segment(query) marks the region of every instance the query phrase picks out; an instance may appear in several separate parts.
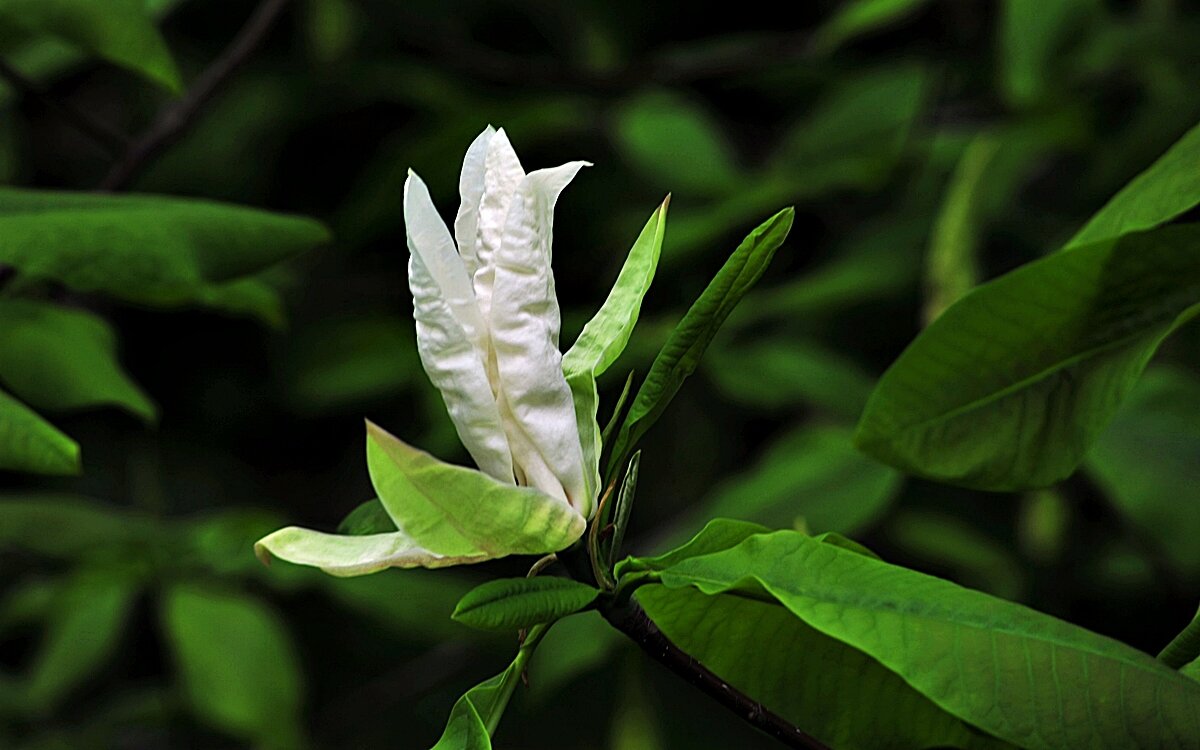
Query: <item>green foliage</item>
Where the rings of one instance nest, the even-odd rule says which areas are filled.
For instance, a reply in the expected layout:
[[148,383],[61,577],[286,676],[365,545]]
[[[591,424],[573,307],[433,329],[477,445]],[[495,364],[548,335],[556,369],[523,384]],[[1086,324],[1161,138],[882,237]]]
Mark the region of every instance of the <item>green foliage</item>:
[[784,209],[751,232],[730,257],[676,327],[656,358],[630,407],[614,440],[606,475],[612,476],[617,467],[624,466],[636,444],[663,412],[688,376],[696,369],[703,354],[721,326],[740,300],[761,276],[791,229],[795,209]]
[[1128,393],[1162,340],[1200,309],[1200,266],[1195,261],[1200,227],[1184,225],[1132,234],[1079,247],[1028,264],[971,292],[920,334],[882,377],[857,428],[856,443],[871,454],[911,473],[982,489],[1009,490],[1046,486],[1069,475],[1111,419],[1118,403]]
[[80,467],[80,451],[77,443],[7,393],[0,391],[0,468],[46,474],[76,474]]
[[479,629],[511,631],[551,622],[584,609],[594,602],[601,592],[597,589],[567,578],[545,577],[499,579],[484,583],[467,593],[459,602],[452,615],[453,620]]
[[17,29],[32,37],[50,36],[129,69],[175,93],[182,91],[181,77],[165,41],[157,30],[145,0],[0,0],[0,29],[7,28]]
[[300,716],[303,693],[303,678],[293,644],[277,614],[259,602],[236,593],[207,586],[186,583],[173,586],[164,594],[161,617],[181,674],[183,690],[193,710],[202,720],[264,748],[291,748],[303,745]]
[[732,549],[680,561],[659,573],[658,580],[669,589],[693,589],[707,595],[734,594],[754,600],[778,603],[809,627],[875,659],[946,711],[999,738],[1026,748],[1051,748],[1090,745],[1100,747],[1167,746],[1200,734],[1194,707],[1200,698],[1200,684],[1181,676],[1135,649],[1015,604],[827,544],[791,531],[752,536]]
[[851,40],[888,27],[892,24],[920,10],[923,6],[928,4],[928,0],[849,0],[840,7],[816,32],[812,43],[814,50],[826,55]]

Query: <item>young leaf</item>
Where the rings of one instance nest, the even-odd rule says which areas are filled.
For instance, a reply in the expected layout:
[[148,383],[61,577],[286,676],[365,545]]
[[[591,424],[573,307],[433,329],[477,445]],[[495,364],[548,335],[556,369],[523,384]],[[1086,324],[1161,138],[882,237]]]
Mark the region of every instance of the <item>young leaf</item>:
[[1200,735],[1200,685],[1143,653],[1118,642],[1016,604],[817,541],[794,531],[755,535],[729,550],[683,560],[658,574],[660,582],[672,589],[693,588],[707,595],[732,594],[782,605],[804,624],[875,659],[943,709],[1001,739],[1032,750],[1085,746],[1098,748],[1167,747]]
[[175,93],[182,92],[182,80],[165,41],[156,28],[144,0],[0,0],[0,20],[33,36],[52,36],[135,72]]
[[1107,423],[1163,339],[1200,309],[1200,225],[1179,225],[1100,242],[1042,258],[975,289],[924,330],[884,374],[869,401],[855,437],[858,446],[879,459],[913,474],[980,489],[1013,490],[1046,486],[1069,475]]
[[103,571],[85,572],[73,577],[53,598],[43,642],[32,663],[25,687],[25,696],[31,709],[38,712],[52,711],[69,692],[100,669],[116,648],[139,589],[138,582],[127,576]]
[[248,276],[328,241],[329,233],[315,220],[220,203],[190,199],[149,196],[122,196],[0,188],[0,262],[14,267],[24,278],[56,280],[79,292],[100,292],[138,304],[172,307],[203,302],[235,280]]
[[584,467],[589,473],[585,478],[589,483],[588,491],[594,496],[600,492],[599,460],[602,447],[601,436],[597,420],[599,398],[595,380],[615,362],[627,344],[637,321],[642,301],[653,280],[661,252],[670,199],[669,195],[652,215],[634,244],[609,295],[595,316],[588,322],[572,347],[563,357],[562,368],[573,397],[575,413],[584,455]]
[[597,589],[569,579],[541,576],[530,578],[499,579],[484,583],[467,593],[459,602],[452,615],[452,619],[480,630],[514,631],[539,624],[548,623],[579,611],[592,604],[601,592]]
[[37,408],[52,410],[70,410],[106,405],[118,406],[148,422],[153,422],[157,416],[157,408],[122,369],[116,357],[116,334],[105,321],[82,310],[73,310],[34,300],[4,299],[0,301],[0,379],[26,402]]
[[740,300],[759,278],[790,230],[794,216],[794,208],[785,208],[753,230],[730,257],[674,330],[653,363],[628,412],[617,435],[606,472],[611,477],[618,467],[623,466],[640,439],[659,417],[688,376],[696,369],[703,354],[722,324]]
[[640,465],[641,451],[636,451],[631,457],[615,501],[616,505],[612,514],[612,533],[607,542],[606,553],[607,564],[609,569],[614,566],[621,551],[635,499]]
[[77,474],[80,469],[80,450],[78,444],[4,391],[0,391],[0,469],[46,474]]
[[260,747],[288,748],[302,746],[301,710],[303,695],[303,678],[297,654],[284,624],[275,613],[259,601],[240,593],[187,583],[172,585],[164,594],[161,612],[163,627],[172,650],[186,698],[200,720]]
[[502,673],[470,689],[455,703],[442,736],[432,750],[492,750],[491,740],[516,687],[532,655],[547,631],[547,626],[538,625],[531,629],[513,661]]
[[615,572],[618,578],[633,572],[663,570],[692,557],[710,554],[736,546],[746,539],[757,534],[766,533],[770,530],[761,525],[732,519],[716,518],[710,521],[697,535],[681,546],[656,557],[630,557],[618,564]]

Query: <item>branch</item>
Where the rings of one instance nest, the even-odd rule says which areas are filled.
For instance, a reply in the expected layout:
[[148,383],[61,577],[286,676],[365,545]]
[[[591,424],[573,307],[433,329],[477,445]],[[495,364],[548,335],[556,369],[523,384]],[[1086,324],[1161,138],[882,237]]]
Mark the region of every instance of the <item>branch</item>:
[[118,156],[126,150],[129,144],[127,137],[93,118],[87,113],[66,102],[49,95],[36,84],[4,61],[0,59],[0,77],[18,92],[37,101],[44,107],[91,140],[111,156]]
[[608,622],[632,640],[651,657],[683,679],[693,685],[740,718],[789,747],[807,750],[830,750],[825,745],[727,683],[673,643],[664,635],[637,604],[631,600],[623,606],[605,611],[604,615]]
[[245,24],[226,48],[197,78],[184,97],[165,108],[144,133],[133,142],[99,185],[101,191],[117,191],[127,186],[157,154],[180,138],[191,126],[196,115],[244,63],[261,43],[287,5],[289,0],[262,0]]

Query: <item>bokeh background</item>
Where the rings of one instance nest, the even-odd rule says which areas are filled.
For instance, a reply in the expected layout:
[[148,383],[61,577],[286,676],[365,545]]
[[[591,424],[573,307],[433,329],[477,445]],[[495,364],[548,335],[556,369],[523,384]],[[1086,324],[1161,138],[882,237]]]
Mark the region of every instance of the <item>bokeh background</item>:
[[[295,0],[270,36],[181,139],[135,181],[136,191],[212,198],[319,217],[334,230],[334,242],[262,277],[282,295],[285,321],[271,308],[156,310],[51,288],[54,300],[99,314],[115,328],[122,365],[161,411],[155,426],[114,408],[48,414],[83,446],[84,474],[65,480],[5,474],[0,502],[0,746],[21,748],[428,747],[460,692],[508,663],[515,641],[471,632],[447,619],[459,595],[486,577],[523,574],[527,559],[434,573],[398,571],[341,581],[283,563],[261,567],[250,550],[259,535],[291,522],[330,530],[372,493],[363,461],[363,417],[448,460],[468,460],[415,354],[401,210],[401,185],[410,166],[424,176],[445,216],[453,215],[461,152],[486,123],[505,127],[529,169],[581,158],[595,162],[565,193],[557,208],[555,264],[567,343],[601,302],[639,228],[668,191],[673,195],[661,267],[630,349],[602,384],[605,414],[629,371],[644,372],[668,331],[747,230],[786,204],[798,208],[791,237],[647,441],[629,546],[644,553],[685,538],[715,514],[849,535],[894,561],[1019,601],[1154,652],[1190,619],[1200,578],[1200,398],[1194,325],[1168,341],[1148,376],[1077,475],[1059,486],[1023,496],[972,492],[906,478],[854,451],[849,435],[875,379],[929,319],[970,286],[1054,250],[1116,191],[1200,119],[1200,8],[1178,0],[910,0],[792,3],[743,2],[716,8],[674,3],[422,0]],[[587,616],[568,621],[549,636],[500,731],[503,748],[771,747]],[[128,72],[58,43],[0,36],[0,58],[93,117],[130,133],[143,127],[171,95]],[[111,159],[34,98],[0,89],[0,182],[31,187],[91,190]],[[218,54],[255,6],[248,1],[152,3],[186,81]]]

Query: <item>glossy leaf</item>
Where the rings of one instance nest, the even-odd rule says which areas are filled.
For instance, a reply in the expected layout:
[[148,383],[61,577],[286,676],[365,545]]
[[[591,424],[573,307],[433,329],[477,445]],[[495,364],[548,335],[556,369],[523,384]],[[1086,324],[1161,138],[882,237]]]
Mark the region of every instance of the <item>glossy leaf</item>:
[[176,93],[182,91],[182,80],[165,41],[157,30],[144,0],[0,0],[0,22],[20,29],[34,37],[51,36],[138,73]]
[[164,594],[161,612],[162,621],[188,703],[197,717],[209,725],[264,748],[289,748],[303,745],[300,715],[303,696],[303,678],[295,648],[281,619],[262,603],[243,594],[195,584],[182,583],[171,586]]
[[0,469],[52,475],[74,474],[80,471],[80,450],[78,444],[16,399],[0,390]]
[[980,489],[1013,490],[1046,486],[1069,475],[1108,422],[1162,340],[1195,313],[1200,302],[1200,226],[1183,224],[1080,247],[1035,261],[972,291],[921,333],[882,377],[859,424],[856,441],[864,451],[907,472]]
[[478,629],[512,631],[554,621],[587,607],[600,595],[600,590],[566,578],[539,576],[531,578],[498,579],[484,583],[467,593],[459,602],[451,616],[454,620]]
[[814,540],[793,531],[757,535],[724,552],[686,559],[660,573],[660,582],[672,589],[693,589],[708,595],[732,593],[761,602],[778,602],[808,626],[878,661],[944,710],[1004,740],[1025,748],[1171,746],[1200,735],[1200,685],[1129,646],[1018,605]]
[[228,283],[278,263],[328,241],[328,231],[315,220],[207,201],[141,195],[123,196],[0,188],[0,263],[8,264],[30,279],[52,279],[80,292],[100,292],[140,304],[171,307],[200,303]]
[[752,231],[725,263],[699,298],[685,314],[654,361],[628,412],[616,437],[606,474],[611,476],[617,467],[623,466],[639,440],[660,416],[688,376],[696,369],[702,356],[722,324],[737,304],[762,274],[791,229],[795,209],[788,208],[781,211]]
[[154,422],[158,410],[143,391],[125,373],[117,359],[115,332],[105,321],[86,312],[32,300],[0,299],[0,380],[26,402],[39,409],[70,410],[107,405],[118,406],[148,422]]

